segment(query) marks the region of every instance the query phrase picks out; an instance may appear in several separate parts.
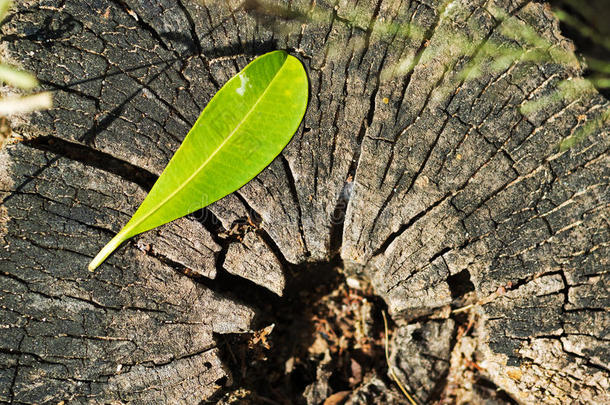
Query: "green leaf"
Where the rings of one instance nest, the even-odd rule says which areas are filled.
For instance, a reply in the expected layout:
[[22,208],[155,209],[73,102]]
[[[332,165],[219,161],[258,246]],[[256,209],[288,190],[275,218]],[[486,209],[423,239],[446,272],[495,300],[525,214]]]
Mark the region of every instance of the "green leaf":
[[308,81],[306,73],[300,61],[283,51],[274,51],[257,58],[223,86],[208,104],[147,196],[129,222],[98,254],[89,265],[89,270],[94,270],[126,239],[166,223],[202,208],[237,190],[263,170],[286,146],[297,129],[304,115],[308,97]]

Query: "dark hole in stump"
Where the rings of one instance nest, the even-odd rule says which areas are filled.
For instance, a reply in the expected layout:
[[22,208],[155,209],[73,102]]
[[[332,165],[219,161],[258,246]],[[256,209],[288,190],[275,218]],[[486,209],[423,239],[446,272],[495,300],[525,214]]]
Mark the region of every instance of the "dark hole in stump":
[[458,273],[449,277],[448,277],[447,281],[450,289],[451,295],[453,299],[460,297],[470,292],[474,291],[474,285],[470,279],[470,273],[465,269]]

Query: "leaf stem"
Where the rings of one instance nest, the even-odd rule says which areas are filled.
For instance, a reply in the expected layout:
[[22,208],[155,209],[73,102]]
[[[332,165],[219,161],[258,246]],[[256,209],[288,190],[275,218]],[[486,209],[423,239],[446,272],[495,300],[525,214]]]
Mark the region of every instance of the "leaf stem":
[[122,230],[105,245],[90,263],[88,267],[89,271],[94,271],[102,262],[128,238]]

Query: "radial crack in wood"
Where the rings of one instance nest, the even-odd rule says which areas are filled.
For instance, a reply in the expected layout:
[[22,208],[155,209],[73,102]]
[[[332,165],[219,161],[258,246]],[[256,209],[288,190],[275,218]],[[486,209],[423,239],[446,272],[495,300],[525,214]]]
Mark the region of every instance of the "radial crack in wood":
[[[584,81],[570,42],[561,37],[556,19],[543,4],[518,0],[468,0],[324,2],[144,0],[20,1],[2,27],[3,56],[36,73],[45,89],[53,91],[55,108],[15,121],[13,130],[25,137],[25,143],[10,142],[1,152],[0,262],[2,327],[0,331],[0,400],[8,402],[81,401],[189,402],[219,398],[234,373],[244,373],[234,360],[251,342],[235,348],[218,344],[212,333],[239,334],[261,326],[260,321],[286,320],[286,307],[306,315],[297,304],[310,305],[299,286],[313,285],[342,259],[345,273],[370,279],[399,326],[395,328],[394,364],[421,402],[484,399],[499,389],[493,400],[525,403],[608,402],[609,256],[609,103]],[[85,271],[86,263],[104,241],[127,222],[214,92],[255,56],[274,49],[287,49],[304,62],[310,79],[310,104],[302,125],[280,157],[247,186],[197,214],[148,233],[122,247],[95,275]],[[304,390],[351,390],[346,403],[392,403],[402,398],[377,366],[355,386],[335,385],[343,377],[324,371],[319,358],[302,374],[314,376],[285,391],[301,395],[293,402],[307,402]],[[224,269],[282,295],[281,299],[260,291],[229,291],[237,278]],[[273,379],[272,365],[288,361],[272,346],[268,372]],[[558,144],[568,137],[582,141],[560,153]],[[277,326],[278,342],[286,331],[290,323]],[[430,353],[412,345],[421,338]],[[259,309],[242,304],[259,300]],[[302,318],[309,326],[322,321]]]

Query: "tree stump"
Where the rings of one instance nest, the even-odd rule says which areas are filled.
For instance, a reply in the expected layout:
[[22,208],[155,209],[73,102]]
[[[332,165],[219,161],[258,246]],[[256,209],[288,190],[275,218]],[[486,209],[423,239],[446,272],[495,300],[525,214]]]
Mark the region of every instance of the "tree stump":
[[[0,401],[15,403],[175,403],[222,402],[319,403],[334,394],[346,403],[405,403],[385,366],[380,310],[386,305],[391,317],[390,361],[399,380],[420,403],[464,401],[498,403],[610,403],[609,178],[608,101],[580,79],[582,69],[545,4],[516,0],[296,2],[161,0],[29,0],[20,2],[2,27],[4,58],[33,71],[54,95],[55,108],[13,121],[14,138],[0,151],[0,240]],[[257,55],[276,49],[287,49],[304,63],[310,79],[310,101],[304,121],[288,147],[267,169],[240,190],[204,210],[147,233],[125,244],[92,274],[86,264],[133,213],[209,99],[229,79]],[[329,344],[328,333],[316,331],[310,308],[320,302],[338,302],[369,281],[373,291],[366,302],[374,343],[365,362],[352,351],[336,360],[321,359],[327,347],[305,362],[303,349]],[[350,382],[335,371],[346,361]],[[264,381],[282,385],[274,392]],[[572,148],[557,148],[567,138]]]

